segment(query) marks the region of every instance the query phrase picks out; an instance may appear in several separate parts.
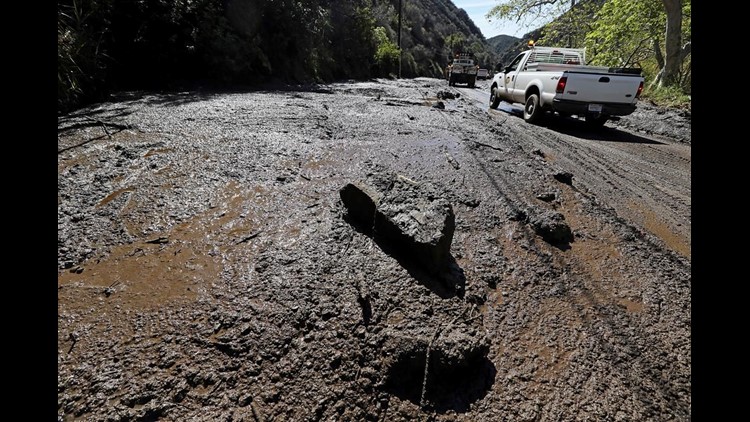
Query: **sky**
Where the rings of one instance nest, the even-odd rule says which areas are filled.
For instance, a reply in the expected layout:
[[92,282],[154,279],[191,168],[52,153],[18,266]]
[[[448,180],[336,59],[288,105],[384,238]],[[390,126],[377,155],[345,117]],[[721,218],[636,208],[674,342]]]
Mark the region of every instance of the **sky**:
[[490,23],[485,17],[486,13],[494,6],[503,2],[502,0],[452,0],[455,6],[459,8],[464,9],[475,24],[479,28],[486,39],[502,34],[520,37],[536,28],[530,28],[520,27],[512,21],[500,21],[494,20]]

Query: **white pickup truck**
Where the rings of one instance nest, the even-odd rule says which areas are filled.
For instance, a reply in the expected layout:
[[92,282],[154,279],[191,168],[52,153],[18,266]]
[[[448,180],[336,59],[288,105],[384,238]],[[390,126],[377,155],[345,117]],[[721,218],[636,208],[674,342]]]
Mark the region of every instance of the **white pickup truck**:
[[496,109],[501,101],[524,104],[524,120],[530,123],[538,122],[546,112],[556,112],[560,115],[584,118],[587,124],[594,127],[600,127],[612,116],[622,116],[630,114],[635,111],[637,101],[643,89],[644,81],[639,68],[615,68],[595,66],[587,66],[585,60],[585,49],[531,46],[531,48],[521,53],[507,66],[498,65],[490,87],[490,107]]

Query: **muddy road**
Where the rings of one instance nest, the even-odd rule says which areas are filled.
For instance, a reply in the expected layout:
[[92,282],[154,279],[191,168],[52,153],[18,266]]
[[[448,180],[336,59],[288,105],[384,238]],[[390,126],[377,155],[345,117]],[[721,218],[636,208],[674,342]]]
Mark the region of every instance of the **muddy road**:
[[[58,420],[125,421],[137,420],[252,421],[520,421],[635,420],[688,421],[691,416],[690,112],[641,104],[636,112],[592,133],[578,120],[550,118],[541,126],[525,124],[516,107],[503,103],[498,111],[488,109],[487,80],[473,88],[449,87],[445,80],[420,78],[412,80],[380,80],[309,87],[277,87],[252,92],[129,93],[58,118]],[[370,188],[379,214],[394,227],[413,227],[420,235],[384,238],[352,221],[353,209],[341,191],[349,184]],[[440,235],[451,240],[445,267],[432,267],[415,258],[425,243],[415,243],[442,211],[448,217]]]

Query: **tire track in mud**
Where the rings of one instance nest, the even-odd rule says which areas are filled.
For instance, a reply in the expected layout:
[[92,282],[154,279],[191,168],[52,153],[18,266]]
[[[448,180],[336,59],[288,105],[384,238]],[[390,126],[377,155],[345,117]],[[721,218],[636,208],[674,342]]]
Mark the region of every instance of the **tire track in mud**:
[[[476,151],[480,144],[500,151],[514,147],[506,145],[501,147],[499,143],[496,147],[488,143],[477,143],[477,139],[486,137],[486,133],[473,128],[487,129],[487,125],[493,125],[492,121],[485,115],[477,113],[474,108],[478,100],[478,96],[475,90],[468,88],[464,89],[453,87],[454,91],[465,95],[456,98],[455,103],[462,103],[470,109],[461,111],[460,120],[451,114],[440,114],[445,124],[444,128],[456,133],[461,133],[465,135],[461,140],[466,149],[465,153],[473,160],[471,164],[477,167],[480,173],[484,175],[496,194],[510,214],[514,216],[520,216],[522,212],[519,204],[524,204],[528,202],[521,199],[521,193],[512,191],[508,188],[514,185],[500,172],[492,170],[492,166],[488,166],[487,161],[478,155]],[[501,131],[492,131],[499,141],[507,141],[507,134],[503,135]],[[468,125],[464,120],[472,120]]]
[[[520,119],[507,125],[517,141],[527,144],[534,148],[544,148],[548,159],[563,169],[572,173],[577,181],[589,191],[615,207],[618,214],[631,223],[658,237],[672,249],[690,259],[690,170],[689,147],[653,141],[641,136],[619,131],[602,134],[581,132],[592,140],[566,133],[565,128],[559,132],[553,132],[555,127],[549,128],[529,125]],[[625,138],[619,141],[615,136]],[[646,142],[656,142],[658,146]]]
[[[602,133],[578,129],[571,126],[569,121],[560,122],[550,119],[550,128],[528,125],[506,108],[504,113],[488,110],[491,117],[497,119],[504,116],[500,123],[508,126],[510,133],[523,133],[523,140],[536,138],[555,151],[554,157],[564,156],[570,163],[570,169],[582,167],[588,170],[584,172],[573,172],[577,177],[592,187],[597,182],[588,176],[596,174],[615,176],[606,181],[613,189],[622,191],[624,187],[633,192],[632,201],[619,201],[631,212],[642,214],[641,220],[651,219],[649,230],[684,255],[690,256],[689,234],[683,233],[690,221],[690,146],[670,141],[663,137],[647,137],[618,129]],[[481,96],[490,94],[468,89],[457,89],[480,108],[486,108]],[[668,230],[653,219],[657,216],[668,221]],[[575,148],[571,153],[561,154],[579,145],[590,145],[589,149]],[[653,202],[645,209],[642,203],[644,198],[652,198]],[[612,202],[617,203],[621,196],[612,191]],[[559,130],[559,138],[546,131]],[[631,175],[642,175],[634,183]],[[672,216],[676,210],[682,210],[678,216]],[[624,140],[615,139],[620,133]],[[649,191],[642,187],[654,187]],[[624,157],[620,162],[616,157]],[[598,154],[595,148],[601,149]],[[659,208],[661,212],[652,209]],[[569,136],[571,141],[565,140]]]
[[[658,412],[649,405],[654,395],[664,402],[688,392],[679,364],[672,367],[670,373],[679,374],[669,383],[663,383],[658,376],[647,376],[641,381],[631,370],[636,367],[639,373],[650,374],[639,355],[647,353],[645,344],[659,344],[656,355],[669,353],[675,347],[643,329],[651,311],[644,293],[652,290],[656,280],[649,277],[629,278],[623,267],[642,265],[629,260],[634,258],[618,248],[618,235],[591,218],[583,208],[597,205],[596,196],[601,196],[597,175],[617,180],[627,177],[630,168],[617,162],[617,157],[625,156],[624,162],[643,169],[644,174],[636,180],[659,180],[660,162],[670,162],[672,156],[661,157],[659,149],[646,145],[655,151],[646,156],[633,158],[628,144],[619,149],[620,144],[605,144],[600,154],[593,143],[590,148],[574,147],[572,152],[556,157],[558,151],[566,151],[573,142],[589,145],[585,139],[566,140],[548,133],[542,128],[526,125],[521,119],[520,126],[505,126],[510,139],[521,144],[526,151],[528,143],[544,149],[553,148],[555,156],[548,157],[550,162],[557,158],[573,171],[579,163],[577,173],[588,175],[582,185],[591,185],[597,195],[576,199],[577,188],[563,188],[562,211],[572,227],[578,228],[583,237],[571,245],[571,249],[559,252],[538,242],[533,234],[522,235],[531,247],[522,251],[513,245],[518,242],[503,241],[503,256],[507,257],[511,266],[518,267],[518,260],[545,262],[545,251],[551,252],[551,280],[538,280],[543,285],[551,284],[557,293],[552,294],[525,280],[534,280],[534,273],[512,274],[504,282],[510,301],[517,301],[525,311],[522,325],[508,325],[505,321],[490,317],[499,311],[502,302],[487,304],[488,324],[492,331],[505,333],[505,339],[512,338],[514,344],[496,343],[501,355],[524,356],[523,350],[532,350],[531,358],[510,364],[503,358],[496,362],[499,371],[527,381],[529,389],[553,396],[558,396],[546,383],[563,377],[579,384],[582,389],[595,388],[637,403],[632,417],[641,418]],[[575,373],[584,374],[593,357],[601,366],[603,355],[595,356],[604,349],[611,377],[606,387],[600,379],[580,377]],[[561,343],[544,343],[551,337],[538,330],[546,325],[549,309],[555,309],[554,315],[562,321],[552,320]],[[623,185],[631,191],[653,196],[655,189],[639,189],[639,184],[628,180]],[[553,419],[554,408],[542,407],[535,411]],[[502,171],[485,171],[488,177],[502,176]],[[585,347],[570,347],[572,339],[585,343]],[[625,342],[633,333],[637,333],[638,342]],[[476,157],[478,166],[483,167],[486,157]],[[511,387],[505,393],[511,396],[520,392]],[[671,240],[668,236],[653,229],[662,239]],[[645,387],[628,389],[624,386],[635,386],[642,382]],[[618,182],[608,181],[614,188]],[[610,203],[611,198],[606,197],[604,203]]]

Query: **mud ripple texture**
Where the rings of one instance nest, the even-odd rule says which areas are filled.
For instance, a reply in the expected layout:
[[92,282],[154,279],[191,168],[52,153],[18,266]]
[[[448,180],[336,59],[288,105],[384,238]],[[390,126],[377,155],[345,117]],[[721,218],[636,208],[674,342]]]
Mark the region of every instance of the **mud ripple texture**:
[[[689,162],[690,114],[656,110],[647,104],[634,115],[606,125],[604,138],[574,138],[578,128],[527,125],[519,117],[475,105],[467,95],[438,99],[438,92],[453,91],[444,80],[415,78],[231,93],[128,94],[58,118],[58,420],[115,421],[153,420],[196,421],[501,421],[688,421],[691,416],[691,266],[689,246],[689,169],[683,179],[656,183],[669,197],[670,213],[647,214],[656,188],[612,183],[626,170],[597,165],[595,159],[617,145],[647,148]],[[451,205],[455,218],[450,270],[462,289],[441,291],[435,275],[402,255],[396,256],[347,222],[339,193],[343,186],[384,172],[432,186]],[[560,148],[565,142],[588,148],[576,161]],[[551,224],[557,234],[551,243],[538,230]],[[555,174],[572,174],[572,183],[561,183]]]

